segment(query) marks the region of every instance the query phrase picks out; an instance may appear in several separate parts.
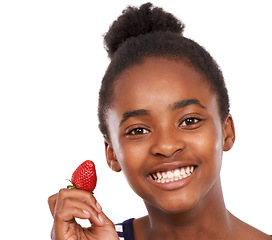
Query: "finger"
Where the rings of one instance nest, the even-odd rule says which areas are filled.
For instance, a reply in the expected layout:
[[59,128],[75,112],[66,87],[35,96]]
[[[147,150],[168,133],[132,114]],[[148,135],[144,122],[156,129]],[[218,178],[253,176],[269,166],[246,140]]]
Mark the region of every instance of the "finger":
[[57,194],[55,194],[51,196],[48,198],[48,203],[50,210],[51,213],[54,218],[55,207],[57,199]]
[[99,218],[99,213],[92,207],[88,204],[79,200],[70,198],[65,198],[67,199],[64,199],[60,209],[60,211],[62,211],[66,209],[76,208],[77,209],[81,209],[84,213],[86,216],[87,214],[89,221],[97,226],[102,226],[103,224],[103,223]]
[[75,219],[75,218],[84,219],[89,219],[90,215],[91,214],[87,211],[76,207],[69,207],[71,208],[66,208],[62,209],[55,214],[55,222],[59,224],[71,223],[76,220]]
[[113,222],[106,216],[104,212],[100,212],[98,215],[99,220],[104,224],[102,225],[109,225],[113,227],[115,226]]
[[74,189],[61,189],[58,194],[55,206],[55,212],[58,211],[61,205],[63,200],[66,198],[71,198],[79,200],[88,204],[92,207],[98,212],[101,212],[102,210],[101,206],[99,204],[95,198],[92,193],[89,192],[84,190]]
[[56,212],[54,220],[54,225],[52,229],[51,235],[52,239],[64,239],[64,235],[68,233],[70,228],[71,229],[76,229],[77,224],[75,220],[75,218],[86,219],[88,219],[89,215],[90,214],[86,212],[81,209],[74,207],[69,208],[61,209],[60,211]]

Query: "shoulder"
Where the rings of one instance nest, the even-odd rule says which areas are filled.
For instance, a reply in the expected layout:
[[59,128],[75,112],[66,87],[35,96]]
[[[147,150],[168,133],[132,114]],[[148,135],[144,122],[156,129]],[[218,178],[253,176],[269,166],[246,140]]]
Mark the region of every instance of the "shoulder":
[[235,225],[237,239],[241,239],[256,240],[272,240],[272,235],[268,235],[265,233],[259,230],[244,222],[236,218]]

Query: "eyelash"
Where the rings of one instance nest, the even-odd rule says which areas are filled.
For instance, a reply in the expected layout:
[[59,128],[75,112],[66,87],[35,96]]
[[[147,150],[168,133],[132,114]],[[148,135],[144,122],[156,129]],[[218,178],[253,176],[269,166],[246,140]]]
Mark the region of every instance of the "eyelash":
[[[196,125],[202,121],[202,119],[194,117],[189,117],[185,119],[179,124],[179,127],[184,128],[192,128],[196,127]],[[130,135],[134,136],[147,134],[151,131],[146,128],[142,127],[135,127],[137,128],[133,128],[133,129],[126,132],[126,135]]]
[[195,126],[203,120],[200,118],[193,117],[189,117],[185,119],[179,124],[179,127],[184,128],[182,127],[188,128],[188,127],[190,128],[197,127]]
[[[142,127],[137,127],[127,132],[126,135],[134,135],[134,136],[147,134],[147,133],[151,132],[147,129]],[[146,132],[143,133],[143,131],[144,131]],[[139,132],[140,130],[141,132]]]

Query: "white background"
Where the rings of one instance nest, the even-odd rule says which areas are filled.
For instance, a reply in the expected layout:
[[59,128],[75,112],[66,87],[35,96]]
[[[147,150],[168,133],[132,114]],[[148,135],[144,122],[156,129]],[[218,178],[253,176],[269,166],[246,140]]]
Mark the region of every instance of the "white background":
[[[50,239],[52,220],[47,204],[47,197],[69,184],[64,180],[69,178],[76,166],[88,158],[96,162],[98,177],[98,185],[94,193],[107,215],[116,223],[131,217],[138,217],[145,214],[145,208],[140,199],[130,190],[122,174],[112,172],[107,166],[105,161],[103,140],[98,130],[97,113],[97,98],[101,80],[109,62],[104,48],[102,35],[107,31],[109,26],[128,4],[139,5],[145,1],[106,1],[36,0],[16,1],[0,1],[0,165],[1,195],[0,199],[1,215],[1,234],[5,234],[4,239]],[[164,7],[186,23],[185,36],[194,39],[206,48],[219,63],[225,76],[231,99],[231,109],[236,127],[237,138],[234,148],[224,155],[222,179],[226,205],[233,214],[263,231],[272,234],[272,210],[271,173],[272,163],[271,150],[272,120],[271,105],[272,101],[271,86],[272,75],[271,70],[272,39],[271,30],[272,17],[270,1],[259,0],[253,1],[170,1],[156,0],[153,4]]]

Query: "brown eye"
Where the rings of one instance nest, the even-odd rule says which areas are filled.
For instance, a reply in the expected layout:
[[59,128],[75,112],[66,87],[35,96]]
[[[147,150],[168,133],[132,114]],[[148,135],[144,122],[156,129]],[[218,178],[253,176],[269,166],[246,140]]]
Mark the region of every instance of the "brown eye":
[[183,127],[190,127],[196,125],[199,121],[200,123],[201,119],[193,117],[189,117],[191,118],[187,118],[181,122],[180,126]]
[[129,135],[141,135],[149,133],[149,131],[147,129],[143,128],[136,128],[132,130],[127,133]]

